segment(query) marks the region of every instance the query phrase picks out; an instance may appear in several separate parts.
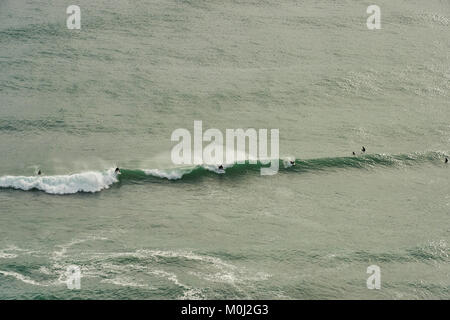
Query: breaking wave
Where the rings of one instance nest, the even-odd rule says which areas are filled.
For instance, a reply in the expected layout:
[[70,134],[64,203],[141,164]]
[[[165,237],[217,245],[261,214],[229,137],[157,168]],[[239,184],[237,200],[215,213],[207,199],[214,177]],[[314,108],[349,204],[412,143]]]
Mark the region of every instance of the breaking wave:
[[[0,176],[0,188],[24,190],[39,190],[51,194],[72,194],[81,192],[94,193],[110,188],[114,183],[122,183],[152,180],[160,181],[162,179],[171,181],[185,179],[193,179],[210,175],[221,174],[232,176],[259,172],[262,167],[268,167],[259,162],[253,163],[243,163],[225,164],[223,169],[209,165],[164,169],[121,169],[120,175],[114,174],[114,167],[103,171],[92,171],[66,175],[40,176]],[[318,172],[342,169],[371,169],[379,167],[400,167],[411,166],[423,163],[441,163],[446,156],[446,152],[424,152],[398,155],[376,154],[367,154],[355,156],[322,158],[301,160],[292,158],[279,159],[280,172],[291,173]]]
[[104,172],[99,172],[93,171],[67,175],[43,176],[4,176],[0,177],[0,188],[7,188],[18,189],[26,191],[31,190],[40,190],[50,194],[72,194],[80,192],[98,192],[109,187],[114,183],[118,181],[117,177],[114,173],[114,169],[110,169]]

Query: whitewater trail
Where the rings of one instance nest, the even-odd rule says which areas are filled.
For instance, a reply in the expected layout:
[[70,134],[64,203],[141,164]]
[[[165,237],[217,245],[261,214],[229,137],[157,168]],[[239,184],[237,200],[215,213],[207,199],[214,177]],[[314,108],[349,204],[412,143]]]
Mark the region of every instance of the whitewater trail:
[[[114,174],[115,167],[102,171],[91,171],[67,175],[41,176],[15,176],[9,175],[0,177],[0,188],[6,188],[24,190],[38,190],[57,195],[72,194],[81,192],[90,193],[99,192],[110,187],[119,181],[136,180],[143,180],[149,177],[153,177],[158,179],[177,180],[182,179],[186,176],[202,176],[210,173],[217,174],[244,174],[251,171],[256,172],[263,166],[260,162],[253,164],[247,162],[242,164],[236,163],[223,165],[224,169],[220,169],[216,166],[208,165],[167,169],[121,169],[121,175]],[[300,160],[291,157],[280,159],[280,171],[301,172],[320,172],[325,170],[350,169],[371,169],[377,167],[399,167],[410,166],[426,162],[438,164],[446,157],[446,152],[439,151],[435,152],[420,152],[399,155],[369,154],[357,156],[324,158]]]
[[118,182],[117,176],[114,174],[114,169],[110,169],[105,172],[100,172],[92,171],[68,175],[42,176],[4,176],[0,177],[0,187],[18,189],[26,191],[31,190],[40,190],[50,194],[72,194],[80,192],[98,192],[109,187],[114,183]]

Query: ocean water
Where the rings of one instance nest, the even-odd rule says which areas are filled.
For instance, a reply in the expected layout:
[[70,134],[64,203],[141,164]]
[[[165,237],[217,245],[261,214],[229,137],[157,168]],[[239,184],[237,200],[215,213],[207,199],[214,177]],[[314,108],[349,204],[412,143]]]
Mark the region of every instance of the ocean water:
[[[450,165],[443,162],[450,154],[450,1],[379,0],[382,29],[369,31],[366,25],[368,2],[352,0],[334,1],[216,1],[118,1],[76,1],[81,9],[81,30],[66,29],[66,1],[0,0],[0,299],[434,299],[450,299]],[[177,128],[193,129],[194,120],[203,120],[203,128],[279,128],[280,137],[280,172],[271,176],[260,176],[261,164],[236,164],[225,167],[225,174],[204,166],[176,168],[170,160],[171,134]],[[77,265],[82,273],[79,291],[67,288],[67,267]],[[381,269],[381,290],[369,290],[366,284],[370,264]],[[286,159],[295,159],[295,166],[285,166]],[[118,177],[113,172],[117,165],[123,170]]]

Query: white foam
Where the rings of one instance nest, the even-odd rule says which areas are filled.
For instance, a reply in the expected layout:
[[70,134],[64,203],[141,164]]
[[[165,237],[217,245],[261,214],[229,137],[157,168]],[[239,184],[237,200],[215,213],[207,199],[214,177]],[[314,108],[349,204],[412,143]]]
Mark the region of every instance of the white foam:
[[142,169],[145,174],[161,178],[165,178],[169,180],[176,180],[181,179],[184,175],[189,173],[192,172],[192,169],[169,169],[165,170],[155,169]]
[[99,236],[89,236],[89,237],[81,239],[74,239],[67,243],[62,245],[57,245],[57,247],[61,248],[61,250],[53,252],[53,257],[56,259],[62,257],[66,255],[68,249],[76,245],[89,241],[94,241],[99,240],[103,241],[108,240],[108,238]]
[[223,169],[219,169],[219,167],[215,165],[202,165],[203,168],[209,171],[216,172],[214,173],[221,174],[225,174],[225,170],[223,170],[229,167],[232,167],[232,165],[223,164]]
[[149,286],[145,284],[137,283],[126,277],[117,277],[113,279],[105,279],[100,282],[104,283],[108,283],[119,286],[130,287],[149,287]]
[[109,187],[114,183],[118,181],[113,169],[102,172],[92,171],[69,175],[41,176],[4,176],[0,177],[0,187],[5,188],[13,188],[27,191],[28,190],[37,189],[50,194],[73,194],[79,192],[98,192]]
[[294,165],[290,162],[294,162],[295,164],[295,157],[287,157],[283,159],[283,164],[285,168],[288,168],[293,166]]
[[19,273],[7,271],[4,271],[0,270],[0,274],[4,275],[5,276],[9,276],[13,277],[18,280],[28,284],[40,286],[48,286],[45,284],[43,284],[35,281]]
[[[206,299],[206,292],[202,286],[203,281],[218,283],[224,283],[232,286],[241,294],[249,297],[245,290],[249,284],[253,285],[255,281],[265,281],[271,276],[262,272],[256,272],[238,267],[225,261],[218,257],[201,254],[185,250],[178,251],[142,249],[133,251],[117,252],[96,252],[93,246],[89,245],[86,250],[76,252],[78,257],[84,259],[78,263],[82,272],[83,283],[88,279],[100,279],[101,283],[124,287],[141,288],[147,290],[157,290],[158,288],[152,286],[151,281],[155,276],[163,280],[169,281],[180,289],[181,293],[177,299]],[[28,251],[14,247],[8,247],[0,251],[4,253],[15,252],[33,253],[40,257],[49,255],[50,263],[39,268],[40,275],[47,275],[48,280],[42,280],[33,278],[37,275],[29,275],[7,270],[0,270],[0,277],[9,277],[27,284],[44,287],[65,286],[67,279],[67,266],[73,262],[73,255],[71,249],[86,242],[108,240],[104,236],[88,236],[79,239],[75,239],[57,246],[57,250],[50,253],[38,251]],[[190,263],[188,269],[176,272],[163,258],[179,258],[188,260],[196,264]],[[118,259],[125,257],[133,257],[138,259]]]

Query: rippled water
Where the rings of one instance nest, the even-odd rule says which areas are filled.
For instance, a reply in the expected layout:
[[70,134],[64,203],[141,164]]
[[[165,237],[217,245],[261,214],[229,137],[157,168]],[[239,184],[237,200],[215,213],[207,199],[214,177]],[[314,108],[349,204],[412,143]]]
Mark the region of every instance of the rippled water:
[[[66,29],[66,2],[1,0],[0,9],[0,298],[49,299],[91,298],[148,299],[260,299],[357,299],[448,299],[450,282],[449,250],[450,166],[443,161],[450,154],[450,42],[449,33],[450,5],[448,1],[377,1],[382,11],[382,30],[367,30],[367,4],[355,0],[339,1],[77,1],[81,9],[81,30]],[[261,164],[227,164],[224,173],[210,167],[174,167],[170,159],[171,133],[178,128],[193,130],[194,119],[203,121],[203,128],[278,128],[280,133],[280,171],[274,176],[260,176]],[[381,290],[368,290],[366,268],[373,264],[381,267]],[[68,290],[66,269],[71,265],[81,267],[81,290]],[[123,169],[118,177],[113,172],[116,165]],[[295,166],[290,166],[286,159],[295,159]]]

